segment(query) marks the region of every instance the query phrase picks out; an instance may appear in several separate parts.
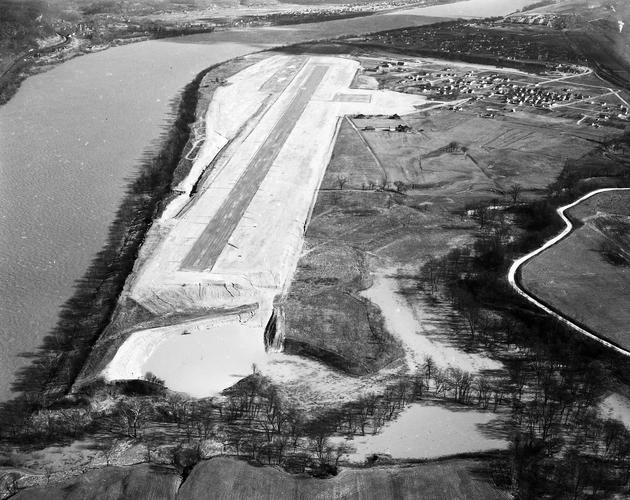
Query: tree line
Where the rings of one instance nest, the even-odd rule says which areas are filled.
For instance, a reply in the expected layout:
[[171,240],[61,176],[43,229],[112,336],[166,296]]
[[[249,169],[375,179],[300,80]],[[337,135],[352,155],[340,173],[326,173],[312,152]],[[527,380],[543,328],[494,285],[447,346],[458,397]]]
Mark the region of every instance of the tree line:
[[[571,174],[562,175],[542,200],[509,204],[492,202],[483,207],[469,207],[462,214],[478,221],[479,227],[474,243],[466,247],[453,249],[441,257],[428,257],[419,272],[416,287],[437,303],[446,303],[456,311],[459,319],[452,334],[465,347],[489,349],[502,359],[508,370],[507,388],[511,414],[509,463],[504,463],[500,482],[519,498],[609,498],[616,493],[627,493],[630,461],[630,432],[621,422],[609,419],[600,412],[600,405],[611,389],[628,382],[628,360],[585,338],[580,337],[563,324],[537,310],[512,290],[506,279],[508,269],[514,258],[531,250],[559,231],[561,223],[555,215],[555,208],[573,198],[580,189],[575,167]],[[618,179],[621,185],[628,181],[624,174]]]

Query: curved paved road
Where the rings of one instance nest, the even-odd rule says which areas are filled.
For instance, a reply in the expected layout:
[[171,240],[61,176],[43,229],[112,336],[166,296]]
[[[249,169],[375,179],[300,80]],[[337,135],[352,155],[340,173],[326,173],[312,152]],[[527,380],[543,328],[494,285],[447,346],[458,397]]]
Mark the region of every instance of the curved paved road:
[[568,317],[558,313],[540,301],[533,295],[529,293],[518,284],[517,274],[521,267],[531,259],[562,240],[572,232],[573,226],[569,218],[565,215],[565,211],[596,195],[604,192],[617,191],[628,191],[630,188],[606,188],[593,191],[583,196],[570,204],[561,207],[556,210],[558,214],[566,224],[565,229],[560,233],[537,249],[529,253],[514,261],[508,272],[508,280],[513,289],[520,295],[539,308],[587,337],[600,343],[626,356],[630,356],[630,352],[592,333],[576,324]]

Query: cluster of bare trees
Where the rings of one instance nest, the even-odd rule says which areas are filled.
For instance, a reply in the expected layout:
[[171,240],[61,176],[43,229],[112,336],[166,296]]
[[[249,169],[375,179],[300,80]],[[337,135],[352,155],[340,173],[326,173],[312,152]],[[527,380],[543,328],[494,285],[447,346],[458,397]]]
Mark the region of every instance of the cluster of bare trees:
[[42,409],[28,413],[20,408],[12,410],[10,406],[5,406],[1,415],[2,423],[0,427],[0,438],[22,444],[34,444],[56,442],[61,439],[69,440],[81,437],[91,426],[95,415],[89,408],[81,407],[73,407],[57,409],[53,411]]
[[[393,190],[399,194],[403,194],[407,192],[410,186],[404,182],[399,180],[393,182],[390,182],[386,176],[382,176],[378,181],[371,180],[366,183],[362,183],[361,188],[363,190],[380,190],[382,191],[391,190],[393,185]],[[342,189],[348,181],[347,177],[343,176],[337,176],[336,180],[340,190]]]
[[609,370],[596,360],[581,366],[573,363],[570,357],[562,361],[549,358],[539,351],[533,359],[523,360],[512,368],[512,422],[514,426],[512,449],[511,479],[513,488],[526,498],[537,498],[544,494],[563,495],[568,492],[567,498],[609,498],[616,493],[627,492],[630,475],[630,432],[621,421],[606,418],[599,409],[599,403],[611,384]]
[[[496,393],[499,401],[510,404],[512,441],[506,484],[520,498],[610,498],[615,493],[627,493],[629,488],[630,434],[623,424],[606,418],[598,409],[615,377],[624,376],[625,371],[615,365],[625,366],[628,362],[618,359],[613,363],[601,363],[598,359],[614,358],[613,353],[601,353],[593,345],[586,349],[564,326],[545,316],[531,311],[507,286],[505,276],[510,260],[504,257],[536,243],[528,233],[535,231],[534,239],[553,229],[553,220],[548,217],[555,208],[544,201],[520,205],[515,209],[522,223],[518,233],[495,217],[488,219],[487,213],[478,214],[480,229],[476,242],[468,248],[453,250],[443,257],[427,259],[421,270],[418,286],[437,302],[443,301],[450,304],[458,319],[453,329],[455,338],[469,346],[482,346],[502,353],[509,375],[497,381],[500,391]],[[431,391],[465,403],[469,401],[489,408],[493,403],[495,381],[477,378],[456,369],[434,374]]]
[[103,399],[111,401],[99,411],[84,407],[40,411],[33,414],[14,436],[20,442],[27,436],[35,443],[57,442],[65,437],[68,441],[87,433],[109,436],[111,441],[132,440],[147,444],[147,460],[151,461],[157,448],[180,443],[173,453],[173,461],[189,463],[193,456],[203,457],[199,451],[203,443],[210,440],[225,453],[264,463],[281,465],[292,471],[308,470],[317,475],[333,474],[339,462],[350,450],[343,437],[379,432],[386,423],[398,417],[408,404],[424,399],[450,399],[466,405],[477,405],[485,409],[503,403],[505,390],[496,380],[451,368],[443,370],[436,366],[429,356],[413,375],[397,377],[380,395],[370,394],[355,401],[316,415],[310,415],[287,404],[269,380],[255,372],[225,392],[222,398],[197,400],[159,391],[153,394],[125,394],[127,387],[101,387]]
[[349,436],[356,435],[377,434],[386,423],[397,418],[408,404],[426,400],[445,400],[496,411],[499,405],[506,404],[509,400],[510,387],[500,378],[482,374],[475,375],[457,368],[441,368],[437,366],[432,357],[428,356],[412,375],[398,377],[379,395],[370,394],[344,406],[333,415],[328,417],[328,421],[338,421],[332,432]]
[[171,395],[154,406],[154,420],[174,426],[171,432],[175,432],[186,446],[211,439],[220,444],[222,452],[246,458],[260,463],[281,465],[291,470],[303,472],[307,467],[314,471],[333,472],[342,456],[348,451],[344,444],[331,444],[330,439],[336,428],[334,419],[320,418],[307,418],[305,414],[286,404],[280,396],[277,389],[264,377],[255,372],[226,391],[223,398],[196,400]]
[[468,405],[476,405],[484,409],[488,409],[491,407],[495,412],[498,406],[506,401],[508,392],[502,380],[485,375],[474,375],[458,368],[449,368],[445,370],[436,370],[434,380],[434,392],[436,396],[441,396],[448,397],[456,402]]

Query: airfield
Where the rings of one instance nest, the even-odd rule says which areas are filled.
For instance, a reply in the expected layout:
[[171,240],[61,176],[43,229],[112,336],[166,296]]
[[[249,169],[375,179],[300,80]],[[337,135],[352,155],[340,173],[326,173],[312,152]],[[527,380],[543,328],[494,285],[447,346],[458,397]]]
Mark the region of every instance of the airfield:
[[[155,321],[139,321],[125,326],[125,339],[111,352],[103,375],[110,380],[144,377],[147,372],[156,373],[170,388],[198,396],[215,394],[250,373],[253,363],[286,384],[294,383],[295,375],[286,379],[287,362],[297,374],[311,370],[266,352],[278,348],[319,358],[322,352],[334,353],[352,373],[363,374],[364,358],[378,371],[401,356],[394,339],[383,352],[381,343],[358,342],[353,337],[371,329],[368,310],[344,291],[319,294],[319,282],[349,257],[345,249],[334,250],[320,238],[304,247],[305,230],[335,234],[335,241],[352,240],[353,248],[364,247],[380,265],[351,264],[360,277],[345,288],[358,292],[382,274],[410,266],[420,254],[439,252],[468,239],[470,224],[452,215],[474,200],[502,196],[517,182],[524,197],[536,196],[557,176],[565,162],[588,153],[592,143],[616,132],[607,127],[597,128],[558,112],[542,112],[532,106],[495,102],[507,81],[516,88],[536,89],[549,80],[586,77],[560,73],[539,77],[518,71],[429,60],[390,60],[309,55],[273,55],[248,62],[219,86],[210,100],[197,154],[188,175],[176,187],[177,194],[153,225],[123,296]],[[388,210],[363,229],[356,217],[345,230],[346,220],[334,221],[339,196],[364,210],[373,210],[392,196],[397,183],[407,188],[406,209],[390,211],[391,200],[377,211]],[[440,360],[449,349],[440,343],[418,346],[413,320],[393,337],[401,339],[409,367],[428,353]],[[277,345],[265,345],[264,332],[278,302],[283,339]],[[400,322],[400,308],[370,299],[383,312],[388,330]],[[458,354],[451,359],[473,371],[499,367],[488,359],[462,359]],[[332,374],[320,366],[315,386],[329,388]],[[313,277],[301,292],[302,258]],[[454,98],[443,95],[458,86],[475,92]],[[430,78],[432,90],[424,93],[410,87],[422,88]],[[335,391],[321,400],[340,396]]]
[[[161,348],[171,354],[181,352],[181,364],[189,364],[190,346],[183,347],[188,333],[205,332],[207,340],[224,328],[226,321],[251,332],[252,354],[230,362],[235,376],[242,376],[263,353],[262,330],[271,316],[273,301],[289,283],[302,249],[303,236],[317,192],[330,158],[342,117],[349,114],[409,114],[425,101],[424,97],[389,91],[350,88],[360,63],[343,57],[277,55],[251,66],[231,77],[216,91],[206,117],[205,141],[190,174],[178,187],[180,194],[167,208],[152,229],[151,244],[144,249],[135,273],[126,290],[127,298],[155,316],[187,315],[200,318],[161,327],[136,330],[118,351],[104,373],[108,379],[140,377],[153,366],[150,357]],[[214,348],[207,348],[207,356],[222,356],[233,349],[223,344],[220,352]],[[219,386],[205,387],[205,391],[217,391],[232,384],[220,382]],[[209,312],[225,311],[223,318],[207,319]],[[233,348],[248,353],[242,342],[235,342]]]

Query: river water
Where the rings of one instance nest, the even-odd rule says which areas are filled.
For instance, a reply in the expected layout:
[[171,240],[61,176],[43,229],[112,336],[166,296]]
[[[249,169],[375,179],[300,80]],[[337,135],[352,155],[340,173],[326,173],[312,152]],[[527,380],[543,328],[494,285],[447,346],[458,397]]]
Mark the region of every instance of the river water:
[[61,306],[72,294],[75,281],[81,277],[106,240],[108,228],[143,155],[155,148],[171,114],[171,103],[181,89],[202,69],[234,57],[273,46],[352,33],[361,33],[431,23],[442,17],[503,15],[521,8],[533,0],[470,0],[465,2],[353,19],[275,28],[263,28],[223,32],[134,44],[76,58],[39,75],[27,79],[13,99],[0,108],[0,400],[8,398],[14,373],[27,361],[19,354],[36,351],[42,339],[54,327]]

